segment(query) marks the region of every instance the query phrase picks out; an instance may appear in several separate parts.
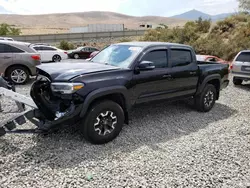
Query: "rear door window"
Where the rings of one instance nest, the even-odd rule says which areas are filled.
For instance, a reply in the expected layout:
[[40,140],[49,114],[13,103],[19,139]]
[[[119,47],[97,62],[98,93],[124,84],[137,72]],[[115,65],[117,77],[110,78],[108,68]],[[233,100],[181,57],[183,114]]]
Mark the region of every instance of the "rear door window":
[[250,62],[250,52],[243,52],[237,57],[236,61],[245,62]]
[[41,47],[34,47],[34,49],[38,51],[42,51],[44,49]]
[[5,44],[0,44],[0,53],[23,53],[24,51],[12,46]]
[[56,51],[56,49],[55,48],[47,47],[43,47],[43,50],[50,51]]
[[181,66],[185,66],[191,63],[192,61],[192,55],[190,50],[180,49],[171,49],[171,55],[172,67]]

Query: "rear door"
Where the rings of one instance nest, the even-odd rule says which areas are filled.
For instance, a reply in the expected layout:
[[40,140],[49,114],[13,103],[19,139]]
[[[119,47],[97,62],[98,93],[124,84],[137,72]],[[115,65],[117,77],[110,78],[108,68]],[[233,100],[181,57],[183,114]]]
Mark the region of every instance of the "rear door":
[[233,73],[238,73],[242,74],[242,73],[247,75],[250,76],[250,52],[241,52],[236,58],[233,64]]
[[5,72],[5,69],[13,63],[13,53],[8,50],[8,46],[10,45],[0,43],[0,74]]
[[44,59],[44,60],[48,62],[51,61],[52,61],[53,56],[56,55],[57,49],[51,47],[45,46],[41,47],[43,48],[43,53],[42,51]]
[[184,96],[187,95],[187,96],[192,95],[196,92],[196,88],[198,83],[199,73],[199,71],[195,56],[192,55],[192,51],[188,48],[182,48],[172,47],[170,50],[170,61],[171,69],[170,73],[172,77],[171,89],[172,89],[174,97]]

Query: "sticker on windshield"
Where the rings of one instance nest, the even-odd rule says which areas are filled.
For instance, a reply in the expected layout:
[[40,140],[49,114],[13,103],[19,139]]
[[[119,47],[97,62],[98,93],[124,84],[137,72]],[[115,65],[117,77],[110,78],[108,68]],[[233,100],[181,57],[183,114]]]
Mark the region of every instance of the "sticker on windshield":
[[133,51],[137,51],[141,50],[141,47],[129,47],[129,50]]

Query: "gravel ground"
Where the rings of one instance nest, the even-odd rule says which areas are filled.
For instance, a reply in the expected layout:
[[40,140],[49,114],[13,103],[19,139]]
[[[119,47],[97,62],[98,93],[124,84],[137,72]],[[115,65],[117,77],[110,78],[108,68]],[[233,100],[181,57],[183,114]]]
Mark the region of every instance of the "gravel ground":
[[[10,134],[0,138],[0,187],[6,188],[21,187],[137,187],[244,187],[250,187],[250,110],[249,106],[250,92],[250,84],[237,87],[231,85],[221,93],[221,97],[212,111],[208,113],[199,113],[194,110],[185,102],[163,103],[158,103],[154,105],[144,105],[133,110],[130,125],[125,126],[119,137],[109,144],[98,146],[89,144],[73,129],[50,135],[45,136],[30,134]],[[14,104],[3,98],[5,110],[15,111]],[[18,92],[28,94],[29,86],[18,87]],[[0,116],[2,120],[9,116],[1,112]]]

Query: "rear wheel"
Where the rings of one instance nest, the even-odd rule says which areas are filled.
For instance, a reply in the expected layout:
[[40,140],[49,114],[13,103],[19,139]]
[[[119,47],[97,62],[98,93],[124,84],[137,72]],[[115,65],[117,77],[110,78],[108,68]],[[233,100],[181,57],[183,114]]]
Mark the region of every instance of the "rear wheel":
[[59,55],[54,55],[52,59],[53,62],[60,62],[61,60],[61,56]]
[[233,80],[234,85],[241,85],[243,81],[244,80],[238,79],[234,77]]
[[14,83],[15,84],[25,84],[29,79],[29,72],[27,68],[22,66],[14,66],[12,67],[11,67],[7,70],[6,75],[9,80],[10,81]]
[[79,59],[79,55],[78,54],[74,54],[74,59]]
[[214,85],[210,84],[207,84],[200,95],[196,96],[195,101],[195,105],[198,111],[202,112],[206,112],[210,111],[213,107],[215,103],[217,95],[216,89]]
[[120,105],[114,102],[109,100],[106,100],[95,104],[91,106],[86,117],[82,126],[81,129],[86,140],[87,140],[94,144],[104,144],[111,141],[117,137],[122,129],[122,127],[124,123],[124,112]]

